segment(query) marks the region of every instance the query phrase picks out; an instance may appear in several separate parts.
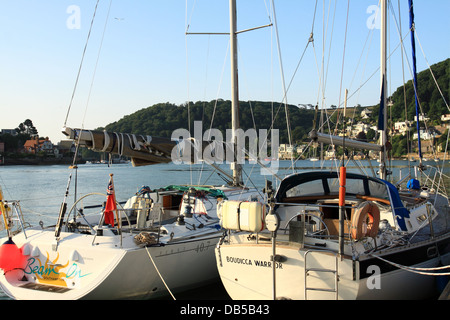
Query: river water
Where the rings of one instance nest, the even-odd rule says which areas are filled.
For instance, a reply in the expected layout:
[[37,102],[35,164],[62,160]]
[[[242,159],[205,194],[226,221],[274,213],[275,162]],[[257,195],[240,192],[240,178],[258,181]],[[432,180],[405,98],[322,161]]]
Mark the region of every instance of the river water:
[[[225,184],[224,180],[209,165],[176,165],[172,163],[141,167],[133,167],[129,164],[114,164],[110,166],[103,164],[87,164],[79,165],[77,170],[69,169],[68,165],[34,166],[0,166],[0,185],[6,200],[20,200],[21,207],[26,221],[33,225],[37,225],[41,221],[46,225],[55,224],[70,178],[69,193],[67,201],[69,207],[77,199],[86,194],[94,192],[105,193],[111,173],[113,176],[117,201],[125,201],[132,196],[143,186],[148,186],[152,189],[179,184],[203,184],[210,185]],[[247,163],[243,167],[245,172],[243,176],[249,187],[253,185],[260,189],[264,187],[266,180],[273,181],[274,187],[278,184],[277,179],[269,175],[257,165]],[[356,163],[350,162],[346,163],[347,171],[359,173],[364,172],[372,176],[371,164],[376,173],[378,163],[374,162],[360,161]],[[396,181],[410,172],[414,173],[414,169],[409,169],[407,161],[392,161],[392,178]],[[295,163],[295,172],[319,170],[321,165],[320,161],[301,160]],[[435,166],[439,165],[446,177],[444,181],[446,188],[450,191],[450,164],[448,159],[445,164],[432,161],[424,163]],[[294,172],[291,161],[279,161],[277,172],[278,177],[283,177]],[[326,168],[340,164],[335,161],[325,161],[322,165]],[[227,296],[219,286],[215,295],[220,298]],[[208,288],[208,296],[198,298],[215,298]],[[228,171],[229,166],[224,164],[220,167]],[[0,299],[7,299],[1,291]],[[361,164],[364,169],[358,169],[357,164]],[[97,198],[97,204],[102,200]]]

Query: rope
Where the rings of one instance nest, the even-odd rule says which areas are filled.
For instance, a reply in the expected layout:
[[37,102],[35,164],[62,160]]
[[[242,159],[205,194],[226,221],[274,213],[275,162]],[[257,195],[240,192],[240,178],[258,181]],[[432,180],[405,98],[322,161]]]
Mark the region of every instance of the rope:
[[91,22],[90,27],[85,45],[83,52],[82,57],[78,71],[73,91],[70,102],[68,108],[64,124],[64,126],[66,126],[68,118],[73,101],[76,90],[78,83],[83,63],[90,37],[92,29],[96,14],[98,6],[100,0],[98,0],[95,7],[93,16]]
[[[339,95],[339,108],[341,105],[341,99],[343,83],[344,72],[345,58],[346,50],[348,25],[349,17],[350,1],[348,1],[347,7],[346,22],[344,36],[344,42],[342,59],[341,72],[340,84]],[[337,117],[335,130],[337,130],[339,122],[340,115],[339,113],[339,109],[337,109]],[[344,127],[345,125],[344,120],[343,118]]]
[[[431,273],[431,271],[438,271],[448,269],[450,268],[450,265],[440,267],[430,268],[418,268],[410,267],[402,265],[392,262],[373,254],[369,254],[372,256],[383,261],[401,269],[415,273],[423,275],[437,276],[450,275],[450,270],[449,272],[441,273]],[[430,271],[428,272],[422,272],[424,271]]]
[[438,90],[441,95],[442,99],[446,106],[449,111],[450,111],[450,108],[445,98],[444,94],[443,94],[439,85],[432,70],[430,65],[424,52],[421,43],[417,34],[417,30],[415,29],[416,40],[418,41],[419,45],[424,56],[424,58],[428,66],[430,72]]
[[150,259],[155,269],[163,283],[167,290],[174,300],[176,300],[175,296],[172,293],[164,280],[157,267],[147,247],[145,247],[145,248]]
[[112,4],[112,0],[110,0],[110,4],[109,5],[105,22],[101,39],[100,44],[98,51],[94,69],[90,86],[87,100],[82,122],[82,128],[84,128],[84,124],[90,99],[95,78],[98,65],[100,56],[102,50],[104,39],[105,36],[109,18]]
[[[278,34],[275,9],[273,0],[272,1],[272,6],[274,21],[275,31],[275,35],[279,56],[279,64],[280,66],[283,90],[283,94],[282,101],[279,105],[274,115],[272,109],[272,122],[270,127],[267,131],[267,134],[264,140],[262,145],[266,144],[269,135],[274,128],[275,123],[275,119],[277,118],[283,104],[285,108],[288,133],[289,144],[292,145],[291,140],[290,125],[288,119],[288,112],[287,95],[290,89],[294,79],[300,66],[304,56],[305,55],[310,43],[312,43],[313,38],[312,38],[314,27],[316,12],[314,13],[311,32],[305,47],[301,55],[290,81],[286,86],[284,79],[283,65],[281,59],[281,51]],[[295,165],[294,160],[291,156],[291,165],[290,170],[292,167],[293,173]],[[316,2],[316,8],[317,6],[317,0]]]
[[[276,42],[277,44],[278,52],[281,77],[283,92],[284,92],[284,96],[282,101],[284,101],[286,121],[286,124],[288,132],[288,139],[289,145],[293,146],[292,145],[292,140],[291,127],[289,119],[289,108],[287,102],[287,94],[288,88],[286,88],[284,72],[282,58],[281,53],[280,42],[278,32],[278,26],[276,16],[275,8],[275,4],[273,0],[272,1],[273,19],[274,21]],[[291,162],[293,168],[293,160],[291,156]]]

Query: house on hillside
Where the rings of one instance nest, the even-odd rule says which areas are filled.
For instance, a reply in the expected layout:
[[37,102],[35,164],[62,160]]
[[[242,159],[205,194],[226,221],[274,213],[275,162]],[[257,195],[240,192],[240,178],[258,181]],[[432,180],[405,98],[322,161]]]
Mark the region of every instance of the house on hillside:
[[370,128],[370,125],[362,122],[357,122],[359,123],[352,125],[354,126],[347,126],[346,130],[347,132],[347,136],[349,135],[348,133],[350,133],[351,138],[352,137],[355,137],[361,132],[367,133]]
[[[419,121],[429,121],[430,119],[430,118],[426,116],[426,115],[422,113],[423,114],[419,114]],[[417,115],[414,116],[414,121],[417,122]]]
[[293,156],[294,148],[292,145],[288,144],[280,144],[278,152],[278,158],[281,159],[288,159],[292,157]]
[[372,111],[370,109],[366,108],[361,112],[361,115],[362,119],[366,119],[370,118],[371,114],[372,116]]
[[32,136],[31,139],[27,140],[24,145],[24,152],[27,153],[32,154],[36,154],[41,151],[43,151],[47,154],[53,154],[54,150],[52,142],[47,138],[43,139],[38,139],[40,138],[36,135],[37,136]]
[[[432,128],[424,129],[420,128],[420,136],[421,140],[431,140],[435,137],[440,134],[435,128],[431,127]],[[413,134],[413,140],[418,140],[418,136],[417,132]]]
[[74,154],[76,150],[76,148],[75,144],[73,140],[61,140],[58,144],[57,148],[55,148],[55,156],[58,158],[66,156],[72,156],[72,154]]
[[409,127],[409,123],[406,121],[402,121],[404,122],[395,122],[394,125],[394,133],[396,133],[404,135],[406,134],[406,132],[410,130]]
[[9,134],[13,136],[14,136],[18,135],[17,131],[14,129],[1,129],[1,134]]

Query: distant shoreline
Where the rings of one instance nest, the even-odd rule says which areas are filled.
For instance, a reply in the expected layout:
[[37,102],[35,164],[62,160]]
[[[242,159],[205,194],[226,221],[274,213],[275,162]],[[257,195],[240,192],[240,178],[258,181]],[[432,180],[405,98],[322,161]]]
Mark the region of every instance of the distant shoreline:
[[[2,166],[25,165],[71,165],[73,162],[73,158],[60,158],[62,159],[50,158],[39,159],[37,158],[33,159],[29,158],[4,158],[4,160],[0,164]],[[86,162],[85,160],[81,160],[76,163],[81,164]]]
[[[4,162],[0,162],[0,166],[34,165],[44,166],[47,165],[72,165],[73,161],[73,158],[63,158],[59,159],[51,158],[38,159],[22,158],[5,158]],[[409,154],[401,157],[392,158],[389,160],[418,161],[419,159],[419,154]],[[441,162],[445,156],[445,160],[450,160],[450,156],[443,153],[437,153],[437,159]],[[423,161],[432,161],[436,159],[430,154],[423,154]],[[79,159],[76,164],[86,164],[87,159]],[[353,158],[356,160],[370,160],[374,161],[377,159],[364,159],[358,156]],[[325,157],[324,161],[325,160],[334,160],[334,158]],[[281,158],[277,160],[291,160],[286,158]],[[310,160],[308,159],[300,159],[303,160]]]

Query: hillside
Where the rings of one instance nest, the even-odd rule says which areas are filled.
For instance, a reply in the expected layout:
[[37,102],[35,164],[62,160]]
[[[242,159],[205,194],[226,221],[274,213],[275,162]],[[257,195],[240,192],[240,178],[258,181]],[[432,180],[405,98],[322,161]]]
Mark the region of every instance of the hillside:
[[[205,102],[201,101],[180,105],[168,103],[160,103],[140,110],[106,126],[106,130],[110,131],[150,135],[164,137],[170,137],[173,131],[180,128],[189,128],[188,121],[188,108],[190,112],[191,129],[194,121],[203,121],[203,131],[211,127],[221,130],[225,138],[225,130],[231,128],[231,101],[220,100],[216,101]],[[240,101],[240,127],[245,130],[250,128],[263,129],[271,128],[272,110],[277,114],[274,126],[280,132],[280,143],[288,143],[285,109],[278,103],[255,101]],[[425,70],[418,74],[418,90],[423,112],[431,119],[431,124],[439,124],[441,115],[449,113],[429,71]],[[405,116],[404,97],[404,90],[402,85],[397,89],[392,96],[393,105],[391,109],[392,114],[388,118],[393,122],[414,119],[415,112],[414,91],[411,79],[406,84],[405,88],[407,105],[407,111]],[[302,108],[289,104],[289,117],[291,125],[293,141],[300,142],[307,139],[307,135],[312,128],[314,117],[314,110]],[[450,58],[431,67],[447,103],[450,101]],[[373,112],[370,122],[375,125],[378,115],[378,105],[370,107]],[[356,109],[360,112],[364,108],[360,107]],[[211,118],[214,113],[214,119],[211,125]]]
[[[203,125],[203,131],[211,127],[221,130],[225,138],[225,130],[231,128],[231,101],[221,100],[219,99],[214,113],[215,101],[206,102],[200,101],[182,105],[177,105],[169,103],[161,103],[138,111],[106,126],[106,130],[111,131],[132,133],[150,135],[164,137],[170,137],[173,131],[180,128],[189,128],[188,123],[188,108],[190,112],[191,129],[195,121],[202,121]],[[266,102],[255,101],[247,102],[241,101],[239,106],[240,122],[240,127],[245,130],[250,128],[263,129],[267,129],[271,127],[272,111],[272,102]],[[291,122],[293,141],[300,141],[305,138],[311,129],[314,117],[314,110],[301,109],[296,106],[289,105],[289,118]],[[280,143],[287,143],[287,128],[286,124],[285,107],[278,104],[273,104],[274,114],[279,109],[278,115],[276,117],[274,128],[279,129],[280,137]],[[213,122],[211,125],[211,118],[215,113]]]
[[[435,84],[433,77],[428,69],[420,72],[417,76],[418,80],[418,95],[422,110],[432,122],[439,123],[441,115],[449,112],[441,96],[445,98],[447,103],[450,103],[450,58],[431,66],[433,73],[442,92],[442,96]],[[413,81],[409,80],[405,85],[405,89],[402,85],[392,94],[391,99],[393,103],[391,110],[391,117],[393,122],[406,120],[413,121],[415,114],[415,103]],[[379,104],[372,107],[373,113],[373,119],[377,119]],[[404,92],[406,92],[406,101],[407,105],[405,113],[405,105]]]

